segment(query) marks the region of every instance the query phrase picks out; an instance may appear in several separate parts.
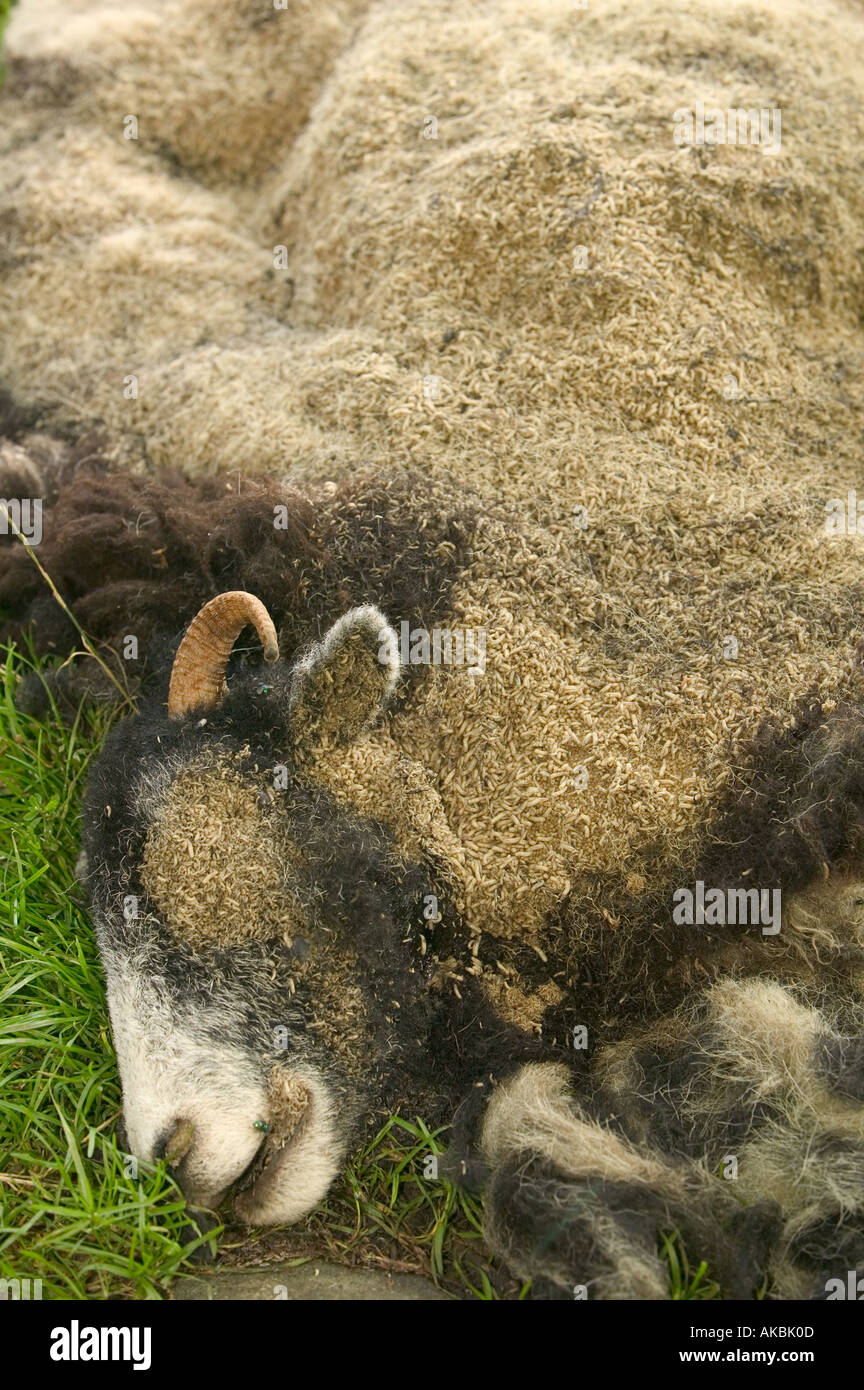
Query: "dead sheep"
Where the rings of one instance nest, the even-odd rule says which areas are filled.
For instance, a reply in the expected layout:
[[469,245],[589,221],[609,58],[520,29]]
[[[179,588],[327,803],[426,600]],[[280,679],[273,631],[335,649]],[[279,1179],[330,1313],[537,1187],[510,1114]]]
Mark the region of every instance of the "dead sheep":
[[[818,1296],[861,1247],[864,1075],[860,990],[864,977],[864,679],[856,658],[784,715],[765,715],[683,833],[634,842],[615,873],[603,865],[603,812],[582,852],[565,856],[569,886],[553,891],[539,872],[503,912],[493,866],[509,854],[508,784],[488,785],[489,767],[502,743],[520,806],[535,800],[521,747],[532,748],[537,705],[502,682],[502,613],[488,610],[490,661],[481,677],[456,664],[402,665],[404,630],[441,626],[481,567],[490,527],[500,540],[508,530],[479,495],[399,469],[304,494],[269,478],[245,477],[240,497],[224,482],[91,471],[92,460],[73,468],[47,509],[39,557],[67,603],[140,694],[140,712],[115,729],[93,771],[84,811],[82,875],[91,895],[123,1085],[126,1141],[141,1160],[169,1159],[194,1206],[213,1206],[233,1194],[235,1213],[247,1222],[295,1221],[320,1199],[369,1121],[400,1106],[455,1127],[447,1171],[485,1194],[489,1243],[546,1296],[665,1298],[668,1281],[655,1249],[658,1230],[676,1229],[706,1258],[728,1297],[751,1297],[766,1276],[775,1297]],[[66,658],[78,636],[18,540],[0,551],[7,638],[31,631],[40,650]],[[681,915],[680,895],[702,884],[730,896],[756,889],[783,903],[780,932],[748,919],[734,926]],[[571,776],[559,793],[570,804],[524,815],[523,861],[556,867],[541,836],[531,859],[531,827],[558,831],[589,802],[584,782]],[[572,697],[558,667],[542,708],[552,761],[572,713]],[[93,660],[63,663],[48,685],[71,703],[95,688]],[[526,683],[536,668],[523,636],[512,649]],[[131,630],[141,639],[135,661],[119,657]],[[261,641],[232,650],[250,624]],[[466,707],[456,726],[449,685]],[[21,694],[32,706],[41,687],[30,681]],[[184,617],[201,608],[178,645]],[[477,736],[486,741],[472,773]]]
[[[547,1296],[666,1298],[665,1267],[656,1254],[657,1231],[675,1228],[702,1253],[729,1297],[750,1297],[768,1274],[775,1297],[817,1296],[864,1242],[864,1050],[859,990],[864,962],[864,915],[851,904],[862,870],[861,721],[853,709],[803,709],[789,731],[763,730],[737,792],[719,797],[695,863],[671,865],[643,892],[609,896],[627,930],[603,917],[606,886],[596,881],[594,910],[573,894],[531,936],[509,943],[465,905],[470,859],[449,826],[443,799],[427,769],[374,741],[405,697],[397,636],[380,608],[350,607],[322,636],[282,661],[277,630],[261,600],[236,590],[211,599],[190,625],[168,672],[157,672],[139,713],[116,727],[93,771],[84,809],[82,867],[98,935],[122,1080],[126,1141],[141,1160],[169,1159],[192,1205],[212,1207],[233,1191],[235,1214],[252,1223],[295,1221],[322,1198],[368,1118],[402,1105],[456,1125],[447,1172],[486,1193],[487,1239]],[[766,942],[759,932],[676,925],[673,884],[687,869],[715,884],[739,885],[753,872],[784,895],[784,932]],[[241,662],[225,682],[233,645],[249,623],[261,638],[264,664]],[[586,1026],[591,1045],[574,1052],[574,1039]],[[731,1157],[737,1182],[723,1181]]]
[[[859,474],[861,427],[861,203],[855,185],[861,15],[792,1],[669,10],[597,0],[582,14],[554,0],[446,7],[353,0],[267,13],[251,0],[147,0],[120,18],[94,5],[19,1],[8,29],[8,78],[0,95],[0,377],[0,497],[44,502],[39,546],[0,535],[1,635],[59,658],[54,671],[19,692],[29,710],[116,697],[115,679],[139,700],[95,764],[84,813],[82,864],[107,975],[129,1143],[142,1159],[171,1162],[193,1205],[231,1201],[245,1221],[293,1221],[319,1200],[367,1122],[398,1107],[453,1128],[447,1171],[484,1194],[488,1242],[545,1297],[666,1298],[656,1233],[677,1228],[730,1297],[817,1297],[864,1262],[862,1083],[864,697],[859,642],[864,582],[856,528],[824,531]],[[713,109],[773,110],[783,92],[782,147],[676,142],[672,119],[707,97]],[[700,883],[711,894],[780,894],[780,931],[673,910]],[[483,634],[483,664],[401,661],[403,624],[411,631]],[[80,643],[72,613],[105,662],[65,660]]]

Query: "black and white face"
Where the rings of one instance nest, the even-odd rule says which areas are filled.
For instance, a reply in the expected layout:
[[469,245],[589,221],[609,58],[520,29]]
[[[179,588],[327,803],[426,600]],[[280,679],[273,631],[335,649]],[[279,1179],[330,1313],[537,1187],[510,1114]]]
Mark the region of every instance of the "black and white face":
[[[129,1151],[147,1163],[166,1157],[192,1206],[215,1208],[233,1187],[251,1183],[236,1195],[236,1215],[253,1223],[296,1220],[320,1200],[342,1163],[362,1101],[362,1087],[353,1088],[323,1047],[309,1046],[303,1007],[296,1007],[283,979],[266,980],[260,961],[234,959],[215,983],[214,997],[207,1001],[204,975],[211,967],[205,955],[195,997],[183,993],[192,983],[191,970],[182,983],[147,960],[148,951],[108,950],[103,946],[110,1013],[123,1089],[125,1137]],[[288,1020],[272,1024],[267,1040],[266,1018]],[[285,1049],[274,1057],[280,1036]]]
[[192,1205],[213,1208],[234,1188],[236,1213],[250,1224],[296,1220],[322,1199],[369,1107],[423,1033],[428,1005],[423,966],[407,925],[420,920],[429,872],[399,852],[384,825],[338,803],[315,774],[319,762],[351,745],[380,709],[398,678],[398,667],[379,659],[387,623],[377,609],[353,609],[296,665],[240,678],[213,705],[165,715],[165,705],[153,706],[115,729],[92,773],[84,814],[84,866],[102,958],[123,1091],[124,1124],[129,1151],[144,1162],[167,1158]]

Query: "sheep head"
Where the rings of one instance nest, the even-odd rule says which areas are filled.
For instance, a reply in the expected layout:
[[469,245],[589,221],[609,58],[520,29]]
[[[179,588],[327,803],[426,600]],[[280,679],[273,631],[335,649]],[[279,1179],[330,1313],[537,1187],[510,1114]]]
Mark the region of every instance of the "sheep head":
[[[85,803],[83,863],[103,962],[124,1096],[124,1123],[129,1148],[140,1160],[168,1159],[193,1205],[212,1207],[239,1184],[236,1212],[247,1221],[295,1220],[319,1201],[340,1166],[355,1128],[381,1088],[386,1070],[400,1067],[426,1036],[431,1006],[409,925],[419,921],[435,868],[421,850],[407,855],[383,822],[337,799],[319,774],[333,756],[355,749],[393,691],[399,676],[395,637],[381,611],[368,606],[352,609],[291,665],[279,660],[276,633],[263,605],[249,594],[231,593],[214,598],[191,623],[174,660],[167,705],[155,702],[115,729],[93,770]],[[225,679],[232,646],[249,621],[261,636],[268,668]]]

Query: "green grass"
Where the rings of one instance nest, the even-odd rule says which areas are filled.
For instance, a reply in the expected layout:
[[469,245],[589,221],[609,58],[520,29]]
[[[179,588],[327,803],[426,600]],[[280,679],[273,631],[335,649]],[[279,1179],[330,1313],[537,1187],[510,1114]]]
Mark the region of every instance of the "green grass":
[[674,1233],[661,1236],[660,1253],[670,1269],[670,1295],[673,1300],[706,1301],[719,1299],[722,1295],[719,1286],[709,1278],[707,1264],[703,1261],[693,1270],[679,1237]]
[[430,1131],[422,1121],[393,1115],[349,1164],[346,1172],[308,1220],[296,1227],[261,1232],[252,1236],[238,1228],[227,1228],[220,1253],[224,1263],[262,1263],[273,1259],[330,1258],[336,1262],[378,1267],[389,1272],[426,1275],[455,1296],[488,1300],[524,1298],[531,1285],[522,1284],[487,1253],[481,1230],[481,1203],[443,1179],[430,1175],[431,1161],[444,1152],[441,1132]]
[[3,62],[3,53],[2,48],[3,32],[11,14],[11,9],[16,0],[0,0],[0,86],[2,84],[5,73]]
[[[194,1257],[219,1255],[220,1265],[239,1267],[277,1260],[325,1259],[430,1276],[452,1295],[485,1300],[524,1298],[529,1290],[488,1255],[481,1236],[481,1203],[435,1175],[433,1159],[443,1151],[447,1138],[416,1119],[393,1116],[353,1159],[322,1205],[297,1227],[254,1231],[228,1224],[204,1238],[193,1231],[181,1196],[162,1163],[133,1174],[113,1135],[120,1108],[120,1090],[94,936],[74,879],[80,799],[90,763],[115,716],[81,712],[70,728],[56,714],[40,722],[15,710],[14,695],[19,676],[34,663],[0,648],[0,1129],[0,1278],[41,1279],[44,1298],[160,1298]],[[679,1242],[672,1235],[660,1242],[674,1299],[705,1299],[719,1296],[703,1264],[692,1271]]]
[[5,657],[0,698],[0,1074],[0,1277],[42,1278],[45,1297],[155,1296],[184,1260],[182,1231],[187,1222],[181,1198],[161,1167],[130,1180],[113,1137],[119,1091],[95,943],[87,918],[78,902],[73,869],[77,851],[77,810],[89,763],[105,732],[105,718],[64,729],[57,718],[43,725],[16,712],[13,697],[20,661]]

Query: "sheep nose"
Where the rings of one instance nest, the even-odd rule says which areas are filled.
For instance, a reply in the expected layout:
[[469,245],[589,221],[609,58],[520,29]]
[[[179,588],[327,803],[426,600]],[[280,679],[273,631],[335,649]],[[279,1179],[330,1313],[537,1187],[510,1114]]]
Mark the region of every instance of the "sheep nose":
[[151,1160],[164,1160],[191,1207],[209,1208],[217,1206],[225,1192],[244,1172],[261,1146],[261,1134],[252,1126],[249,1130],[247,1141],[237,1143],[237,1135],[229,1135],[229,1142],[225,1143],[211,1125],[197,1117],[194,1121],[187,1114],[169,1121],[158,1135],[151,1149]]
[[177,1166],[188,1153],[192,1146],[195,1135],[195,1128],[190,1120],[182,1118],[176,1120],[171,1126],[162,1133],[154,1146],[154,1159],[163,1159],[171,1166]]

